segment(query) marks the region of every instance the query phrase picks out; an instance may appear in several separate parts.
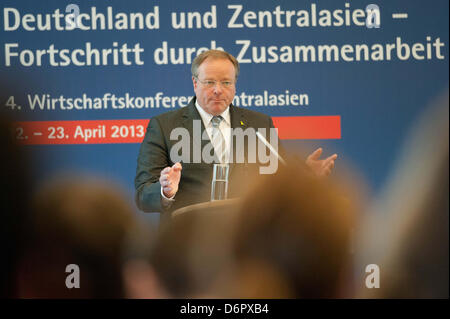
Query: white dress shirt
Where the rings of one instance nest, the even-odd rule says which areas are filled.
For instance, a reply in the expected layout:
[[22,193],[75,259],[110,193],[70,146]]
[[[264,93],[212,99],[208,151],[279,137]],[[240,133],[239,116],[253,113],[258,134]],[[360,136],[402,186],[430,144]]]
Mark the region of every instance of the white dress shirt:
[[[226,148],[225,157],[225,162],[229,162],[230,147],[231,133],[231,124],[229,106],[219,115],[224,119],[220,123],[219,128],[225,140],[225,150]],[[211,120],[213,116],[205,111],[198,103],[198,99],[195,104],[195,105],[201,117],[209,138],[212,139],[213,126]]]
[[[225,158],[225,162],[229,161],[231,133],[231,128],[230,111],[228,106],[220,115],[224,119],[220,123],[219,128],[225,140],[226,149]],[[200,115],[208,135],[211,140],[213,128],[211,120],[214,116],[208,113],[198,104],[198,100],[197,99],[195,105]],[[162,202],[163,206],[169,206],[174,200],[175,195],[169,198],[164,195],[162,185],[161,190]]]

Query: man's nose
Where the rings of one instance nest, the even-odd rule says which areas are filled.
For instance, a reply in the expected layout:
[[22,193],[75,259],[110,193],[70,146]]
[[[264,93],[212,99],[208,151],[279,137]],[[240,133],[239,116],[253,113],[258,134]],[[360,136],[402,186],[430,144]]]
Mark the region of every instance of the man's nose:
[[220,94],[222,91],[222,86],[220,82],[216,82],[218,83],[215,83],[214,88],[214,93],[216,94]]

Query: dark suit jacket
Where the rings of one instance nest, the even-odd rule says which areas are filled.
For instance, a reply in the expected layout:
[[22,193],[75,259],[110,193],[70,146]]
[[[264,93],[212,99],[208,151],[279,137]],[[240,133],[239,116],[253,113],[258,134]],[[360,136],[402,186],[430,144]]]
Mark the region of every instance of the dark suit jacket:
[[[168,166],[174,165],[170,158],[170,149],[178,140],[170,140],[170,135],[173,128],[184,127],[190,132],[191,140],[193,146],[193,120],[200,120],[202,133],[205,129],[200,115],[195,106],[195,96],[186,107],[155,116],[150,121],[139,152],[135,182],[137,206],[144,212],[168,212],[189,205],[210,200],[211,192],[212,170],[213,164],[201,163],[193,163],[191,150],[191,163],[182,163],[181,178],[178,191],[175,197],[175,201],[169,209],[164,209],[161,204],[161,187],[159,180],[161,170]],[[274,127],[271,118],[264,114],[230,105],[230,112],[231,128],[264,128],[268,129]],[[242,179],[256,172],[258,164],[232,163],[230,166],[228,192],[228,198],[238,197],[241,189]],[[202,149],[210,141],[201,141]],[[240,177],[241,183],[236,182],[236,176]]]

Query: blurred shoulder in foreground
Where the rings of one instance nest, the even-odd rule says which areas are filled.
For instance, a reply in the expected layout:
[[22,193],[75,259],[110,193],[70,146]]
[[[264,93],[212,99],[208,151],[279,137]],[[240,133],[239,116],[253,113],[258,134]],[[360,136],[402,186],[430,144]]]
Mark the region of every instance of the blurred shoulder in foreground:
[[378,264],[381,274],[378,289],[368,289],[360,285],[360,297],[379,298],[448,298],[449,250],[449,119],[449,99],[448,91],[435,104],[427,109],[414,125],[392,176],[380,197],[369,210],[367,220],[359,235],[359,262],[361,270],[365,264]]

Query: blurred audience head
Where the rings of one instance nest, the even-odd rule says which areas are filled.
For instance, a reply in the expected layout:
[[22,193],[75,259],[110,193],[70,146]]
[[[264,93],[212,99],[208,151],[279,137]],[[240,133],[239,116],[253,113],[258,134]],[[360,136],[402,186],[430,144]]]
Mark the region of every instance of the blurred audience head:
[[150,258],[150,264],[156,277],[169,296],[177,298],[196,297],[219,298],[326,298],[341,297],[346,288],[346,280],[350,278],[352,259],[350,246],[355,214],[351,199],[329,179],[319,179],[312,174],[301,161],[292,160],[287,167],[280,166],[277,174],[262,177],[252,182],[247,195],[240,199],[225,203],[215,202],[196,205],[176,212],[169,223],[162,227]]
[[[114,188],[109,182],[73,176],[46,182],[34,196],[32,226],[31,232],[32,238],[20,267],[19,291],[20,297],[31,298],[119,298],[125,296],[122,278],[122,264],[128,236],[136,229],[135,216],[130,203],[126,201],[121,190]],[[71,287],[76,283],[76,271],[72,268],[65,268],[69,265],[75,265],[79,271],[79,288],[68,288],[67,281]]]
[[219,282],[218,287],[226,298],[332,298],[341,296],[345,281],[350,273],[351,257],[350,245],[355,216],[350,199],[329,179],[318,179],[306,168],[303,161],[291,161],[287,166],[280,166],[277,174],[265,176],[260,181],[256,181],[244,200],[237,218],[232,253],[234,264],[229,277]]
[[[28,232],[27,231],[27,223],[29,216],[29,199],[31,195],[31,190],[28,166],[22,151],[16,143],[14,139],[12,124],[5,114],[0,114],[0,144],[3,154],[0,158],[0,164],[2,168],[0,175],[0,202],[2,206],[2,221],[0,224],[0,240],[2,247],[2,261],[0,264],[0,297],[12,298],[17,296],[17,292],[15,288],[15,284],[17,265],[22,253]],[[1,95],[1,101],[5,101]]]
[[[366,219],[357,236],[359,269],[363,270],[366,264],[375,264],[379,266],[379,288],[368,288],[361,284],[359,288],[359,297],[380,298],[448,298],[449,292],[449,195],[449,100],[448,91],[432,106],[427,108],[414,124],[398,160],[394,171],[379,197],[369,209]],[[360,273],[360,278],[368,274]],[[362,279],[357,281],[364,283]]]
[[161,227],[158,238],[150,256],[151,267],[158,278],[158,284],[162,290],[166,292],[167,296],[175,298],[206,297],[213,297],[210,286],[222,272],[229,268],[230,260],[229,252],[232,238],[236,203],[211,202],[194,205],[181,210],[172,216],[172,220]]

